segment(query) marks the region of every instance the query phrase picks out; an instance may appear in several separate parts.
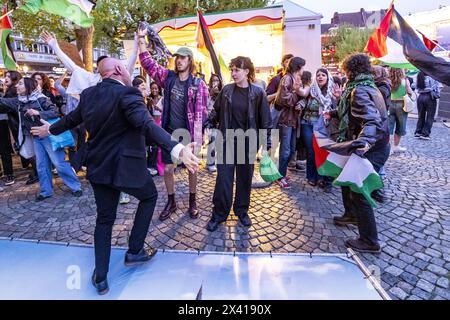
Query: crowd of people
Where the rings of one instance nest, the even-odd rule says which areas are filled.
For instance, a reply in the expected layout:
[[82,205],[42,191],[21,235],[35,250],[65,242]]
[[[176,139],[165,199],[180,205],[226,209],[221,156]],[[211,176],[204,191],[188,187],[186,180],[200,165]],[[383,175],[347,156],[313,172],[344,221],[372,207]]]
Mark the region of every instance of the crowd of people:
[[[154,58],[146,40],[147,32],[142,28],[136,35],[134,49],[125,67],[119,62],[105,56],[97,59],[97,72],[89,72],[78,66],[60,49],[54,36],[45,32],[41,36],[51,47],[70,73],[70,81],[66,80],[68,73],[56,80],[43,73],[36,73],[28,78],[13,70],[6,73],[4,94],[0,101],[0,149],[5,187],[15,183],[12,156],[15,151],[20,157],[22,167],[31,170],[26,184],[40,183],[36,202],[52,197],[52,170],[60,177],[74,196],[80,197],[82,193],[78,171],[87,169],[87,178],[93,187],[97,205],[96,250],[96,271],[92,283],[104,294],[112,230],[118,203],[124,204],[130,202],[129,193],[140,200],[126,261],[130,264],[147,261],[156,253],[156,249],[143,250],[143,243],[155,206],[157,191],[150,176],[163,175],[168,200],[158,219],[167,220],[177,209],[174,172],[180,158],[189,170],[189,206],[186,214],[196,220],[200,212],[197,205],[198,174],[193,163],[197,161],[190,151],[198,156],[201,145],[207,147],[206,166],[209,173],[217,172],[211,216],[206,228],[212,233],[226,220],[232,209],[242,225],[248,228],[252,223],[249,211],[253,177],[258,150],[273,156],[279,147],[278,167],[281,178],[275,182],[282,190],[292,188],[290,175],[304,171],[307,184],[332,193],[332,179],[318,174],[313,145],[313,133],[319,121],[323,121],[344,155],[355,153],[369,160],[377,173],[383,176],[385,164],[391,154],[407,150],[399,144],[406,133],[406,124],[409,110],[405,107],[407,99],[417,100],[419,118],[414,136],[429,141],[440,90],[439,84],[423,72],[418,73],[416,82],[406,76],[404,70],[371,64],[369,57],[363,54],[350,55],[342,64],[344,75],[333,75],[325,68],[306,71],[307,60],[292,54],[285,55],[281,62],[282,67],[267,85],[256,77],[254,65],[249,57],[238,56],[230,61],[231,83],[225,84],[220,75],[212,74],[208,84],[196,75],[194,54],[188,47],[181,47],[174,53],[175,67],[171,70],[162,65]],[[341,226],[353,224],[358,226],[359,238],[345,241],[347,246],[361,252],[381,252],[373,209],[365,197],[347,187],[342,187],[342,197],[345,210],[342,216],[334,218],[334,224]],[[53,146],[48,133],[59,134],[69,129],[75,145],[58,149]],[[255,142],[246,134],[241,142],[238,135],[228,136],[229,130],[247,132],[253,130],[258,134]],[[138,58],[146,75],[130,78]],[[380,202],[384,201],[382,189],[373,192],[373,198]],[[274,135],[278,135],[279,145],[272,145]],[[258,135],[259,131],[266,131],[267,135]]]

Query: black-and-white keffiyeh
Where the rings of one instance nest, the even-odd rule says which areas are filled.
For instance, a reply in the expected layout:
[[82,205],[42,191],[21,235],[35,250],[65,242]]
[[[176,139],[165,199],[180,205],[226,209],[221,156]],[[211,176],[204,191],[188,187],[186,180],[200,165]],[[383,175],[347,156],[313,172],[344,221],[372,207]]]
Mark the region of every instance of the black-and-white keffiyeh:
[[325,97],[322,92],[322,91],[319,86],[315,77],[312,83],[311,88],[310,95],[318,101],[320,105],[320,109],[319,110],[320,114],[325,111],[329,111],[333,109],[333,103],[332,99],[333,95],[332,96],[334,82],[332,76],[328,70],[328,84],[326,93]]
[[167,67],[169,58],[173,56],[159,35],[156,31],[149,23],[145,22],[141,22],[140,28],[146,29],[148,37],[149,43],[149,48],[154,51],[151,52],[152,58],[156,61],[161,65]]

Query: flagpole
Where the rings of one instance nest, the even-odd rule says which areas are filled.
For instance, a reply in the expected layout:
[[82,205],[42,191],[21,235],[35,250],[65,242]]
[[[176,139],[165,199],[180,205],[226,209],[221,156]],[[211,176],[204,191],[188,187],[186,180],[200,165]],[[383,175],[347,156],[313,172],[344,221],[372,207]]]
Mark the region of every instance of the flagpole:
[[[433,40],[427,37],[427,39],[438,47],[442,49],[442,50],[446,52],[450,51],[444,48],[440,45],[438,44],[440,43],[436,42]],[[425,36],[422,32],[417,29],[415,30],[420,33],[423,36]]]
[[13,9],[11,10],[5,14],[0,17],[0,21],[4,19],[2,18],[4,18],[13,12],[14,12],[15,9]]

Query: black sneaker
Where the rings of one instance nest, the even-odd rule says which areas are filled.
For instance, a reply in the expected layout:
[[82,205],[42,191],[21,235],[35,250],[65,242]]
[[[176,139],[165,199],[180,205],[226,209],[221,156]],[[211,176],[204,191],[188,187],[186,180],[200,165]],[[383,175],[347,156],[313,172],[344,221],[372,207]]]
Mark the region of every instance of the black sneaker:
[[342,215],[344,216],[333,217],[333,221],[335,225],[339,226],[354,225],[358,225],[358,221],[357,218],[346,215]]
[[40,181],[39,180],[38,176],[30,176],[28,180],[26,181],[26,185],[31,185],[36,183]]
[[427,140],[431,140],[430,136],[424,135],[423,135],[419,137],[421,138],[419,139]]
[[37,196],[35,200],[36,202],[40,202],[45,200],[49,198],[51,198],[51,196],[44,196],[40,194],[40,195]]
[[142,264],[152,259],[156,254],[158,250],[155,248],[150,247],[146,249],[142,248],[140,252],[136,254],[132,254],[128,252],[126,253],[125,258],[125,262],[124,262],[126,266],[130,266]]
[[422,135],[419,133],[415,133],[414,137],[416,138],[420,138]]
[[75,197],[81,197],[83,195],[82,190],[78,190],[74,192],[72,192],[72,195]]
[[347,240],[344,242],[346,247],[349,248],[353,249],[355,251],[362,253],[379,253],[381,252],[381,248],[379,244],[371,245],[368,244],[364,241],[360,239],[354,239],[350,240]]
[[9,186],[14,184],[15,183],[15,179],[14,176],[10,175],[8,175],[5,180],[5,186]]

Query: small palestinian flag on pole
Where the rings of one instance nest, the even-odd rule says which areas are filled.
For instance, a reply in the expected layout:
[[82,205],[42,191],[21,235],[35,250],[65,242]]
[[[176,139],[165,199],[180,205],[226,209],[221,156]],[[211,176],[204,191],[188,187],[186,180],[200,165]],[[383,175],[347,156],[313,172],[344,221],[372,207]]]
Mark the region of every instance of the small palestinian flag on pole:
[[228,82],[230,79],[230,74],[228,68],[224,60],[219,53],[217,56],[214,44],[214,40],[212,36],[205,20],[200,10],[198,10],[198,19],[196,35],[197,44],[197,48],[207,57],[209,57],[213,65],[214,73],[218,75],[224,83]]
[[373,32],[364,50],[385,64],[395,68],[414,69],[418,69],[438,81],[450,86],[450,63],[441,58],[434,56],[412,28],[395,9],[392,3],[384,18],[381,22],[379,27]]
[[14,71],[17,70],[17,66],[11,46],[10,41],[10,34],[13,28],[11,20],[8,13],[6,4],[3,9],[3,18],[1,22],[1,52],[4,66],[8,70]]

